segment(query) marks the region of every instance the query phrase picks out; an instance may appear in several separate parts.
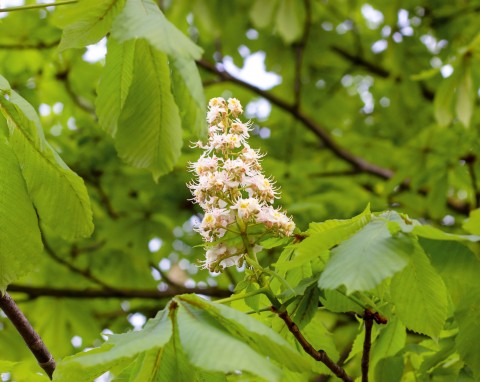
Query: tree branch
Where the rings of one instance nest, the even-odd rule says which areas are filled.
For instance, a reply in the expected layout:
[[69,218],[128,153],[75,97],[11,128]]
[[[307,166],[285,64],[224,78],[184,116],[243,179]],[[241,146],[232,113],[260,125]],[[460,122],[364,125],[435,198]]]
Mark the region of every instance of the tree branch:
[[37,360],[39,365],[46,373],[51,380],[56,365],[53,357],[48,350],[40,337],[20,310],[8,293],[5,293],[0,299],[0,307],[22,337],[30,350]]
[[344,381],[349,382],[353,382],[353,379],[349,376],[347,374],[344,369],[337,364],[331,359],[328,356],[325,351],[321,350],[316,350],[306,339],[300,331],[297,325],[293,321],[289,315],[287,311],[280,311],[272,305],[271,310],[275,313],[284,321],[287,326],[289,330],[294,336],[300,344],[305,351],[309,355],[316,360],[321,362],[327,366],[336,376]]
[[364,341],[362,358],[361,362],[362,376],[362,382],[368,382],[369,362],[370,353],[371,345],[371,337],[374,318],[373,314],[370,310],[366,309],[364,313],[364,317],[363,317],[365,325],[365,337]]
[[335,142],[326,128],[316,123],[312,119],[302,112],[296,109],[294,104],[291,104],[280,98],[268,92],[246,82],[231,75],[227,72],[219,65],[216,66],[204,60],[199,60],[196,64],[204,69],[219,76],[223,80],[231,82],[248,89],[271,102],[291,115],[301,122],[318,137],[324,144],[328,148],[338,157],[351,164],[357,170],[374,175],[383,179],[390,179],[394,174],[392,170],[383,168],[374,164],[370,163],[362,158],[356,156],[343,148]]
[[164,291],[153,289],[84,289],[62,288],[54,288],[46,286],[28,286],[12,284],[7,287],[10,292],[14,292],[27,294],[31,298],[48,297],[83,299],[100,298],[122,298],[127,299],[131,298],[146,299],[170,298],[179,294],[190,293],[194,293],[221,298],[231,296],[230,290],[225,290],[214,287],[202,288],[170,288]]
[[480,190],[478,186],[477,175],[476,177],[475,166],[476,157],[473,153],[461,159],[463,159],[467,165],[471,181],[475,199],[475,205],[474,207],[476,208],[480,207]]

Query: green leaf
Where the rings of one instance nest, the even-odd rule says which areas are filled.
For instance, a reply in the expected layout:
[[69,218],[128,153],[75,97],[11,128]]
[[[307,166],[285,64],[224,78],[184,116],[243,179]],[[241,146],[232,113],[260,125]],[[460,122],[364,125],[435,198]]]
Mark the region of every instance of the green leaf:
[[183,129],[192,131],[199,137],[206,136],[207,128],[205,117],[205,101],[202,82],[196,65],[193,60],[179,57],[171,60],[173,94],[176,102],[180,109],[180,115],[182,119]]
[[329,311],[337,313],[354,312],[361,314],[364,312],[364,308],[343,294],[336,290],[325,289],[327,290],[322,291],[323,295],[324,296],[320,296],[320,301]]
[[97,90],[98,95],[95,103],[96,107],[96,113],[98,117],[100,126],[114,137],[116,135],[117,129],[118,119],[123,108],[131,85],[133,72],[133,63],[135,48],[135,41],[128,41],[122,44],[117,43],[113,38],[108,38],[106,62]]
[[348,294],[354,291],[363,291],[372,289],[382,281],[400,271],[407,266],[413,247],[413,240],[405,235],[398,235],[392,237],[388,228],[388,221],[382,218],[373,217],[371,222],[360,230],[356,234],[333,249],[331,258],[319,280],[319,287],[325,289],[336,289],[344,284]]
[[164,310],[158,314],[156,318],[149,320],[142,330],[117,335],[113,335],[99,348],[77,354],[66,358],[60,362],[55,371],[54,376],[54,381],[82,382],[88,380],[92,380],[111,368],[126,362],[134,358],[137,354],[154,349],[159,349],[168,342],[172,335],[172,324],[168,315],[168,310]]
[[10,130],[9,142],[18,160],[29,194],[42,223],[66,239],[89,236],[93,230],[92,214],[88,194],[82,179],[72,172],[45,139],[38,116],[32,106],[8,86],[2,86],[0,90],[0,110],[7,120]]
[[305,22],[305,10],[303,2],[294,0],[280,0],[280,4],[277,12],[275,24],[279,34],[286,44],[290,44],[295,41],[300,39],[302,35]]
[[305,292],[302,296],[295,300],[295,302],[291,305],[292,313],[291,315],[293,320],[297,325],[302,330],[312,319],[315,315],[318,309],[319,299],[319,291],[317,285],[311,285]]
[[36,264],[38,257],[42,250],[42,242],[35,211],[28,195],[26,187],[17,159],[5,137],[0,132],[0,244],[0,291],[4,293],[7,285],[30,271]]
[[270,238],[265,240],[259,243],[264,249],[270,249],[275,248],[281,246],[286,246],[291,240],[291,238],[287,237],[272,237]]
[[387,324],[379,334],[373,346],[370,364],[371,369],[373,370],[380,360],[396,355],[405,345],[406,337],[406,328],[398,318],[394,316]]
[[269,381],[276,381],[280,379],[281,373],[280,369],[269,361],[267,357],[263,357],[243,341],[232,336],[217,320],[196,304],[193,305],[184,300],[184,296],[178,298],[179,304],[177,316],[180,340],[186,355],[192,364],[205,370],[220,371],[226,373],[232,373],[238,370],[246,371],[264,378]]
[[471,233],[476,235],[480,235],[480,208],[477,209],[472,211],[471,211],[468,219],[464,221],[463,225],[463,229]]
[[471,66],[468,62],[464,62],[468,59],[465,58],[462,67],[462,73],[457,89],[457,97],[455,109],[458,118],[462,123],[465,127],[469,127],[475,104],[476,94],[473,86],[472,79]]
[[419,245],[416,245],[409,264],[403,271],[393,277],[391,284],[391,296],[396,308],[396,314],[408,328],[414,331],[434,337],[438,336],[442,328],[447,317],[448,309],[447,291],[444,283],[442,279],[430,263],[427,256]]
[[245,314],[229,307],[223,305],[210,302],[193,295],[183,295],[178,298],[207,311],[211,316],[235,337],[240,339],[247,345],[257,352],[274,360],[293,371],[301,372],[306,368],[310,368],[310,363],[297,352],[288,342],[275,332],[260,322]]
[[375,381],[401,382],[404,368],[404,364],[403,357],[399,356],[394,357],[390,357],[386,358],[380,360],[375,369]]
[[124,0],[81,0],[76,4],[61,8],[60,24],[64,27],[61,43],[60,41],[59,52],[72,48],[81,48],[97,42],[108,33],[114,19],[121,10],[124,4]]
[[134,39],[146,39],[151,46],[164,53],[175,58],[181,57],[193,59],[199,59],[202,53],[202,49],[197,46],[173,25],[167,20],[154,1],[150,0],[127,0],[124,8],[120,15],[115,19],[112,28],[112,35],[117,41],[122,42]]
[[171,92],[170,71],[167,60],[167,56],[155,50],[144,41],[138,40],[135,47],[134,70],[130,90],[119,118],[116,140],[116,147],[121,158],[135,167],[150,169],[156,181],[162,175],[172,170],[175,163],[180,156],[182,144],[182,137],[181,122],[178,109]]
[[472,289],[469,294],[464,296],[455,313],[455,318],[458,324],[459,332],[456,338],[456,346],[458,351],[467,364],[473,371],[476,378],[480,378],[480,353],[478,345],[480,341],[480,288],[477,284],[477,289]]
[[250,10],[249,15],[252,22],[255,27],[261,29],[265,28],[272,23],[274,14],[276,9],[278,5],[278,0],[256,0]]
[[434,112],[435,118],[438,124],[443,127],[449,125],[453,118],[453,114],[452,105],[453,99],[455,92],[455,75],[450,77],[442,80],[436,92],[434,100]]

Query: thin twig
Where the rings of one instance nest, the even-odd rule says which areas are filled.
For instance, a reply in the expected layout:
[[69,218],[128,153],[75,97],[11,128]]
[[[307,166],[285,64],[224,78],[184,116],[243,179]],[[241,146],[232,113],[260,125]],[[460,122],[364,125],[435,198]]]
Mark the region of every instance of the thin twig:
[[330,358],[328,356],[325,351],[321,350],[316,350],[306,339],[300,331],[297,325],[293,321],[289,315],[287,311],[280,311],[276,308],[272,306],[271,310],[279,316],[285,323],[290,332],[292,333],[305,351],[308,354],[314,359],[321,362],[327,366],[336,376],[344,381],[349,382],[353,382],[353,379],[349,376],[347,374],[343,368],[341,367]]
[[474,208],[476,208],[480,207],[480,190],[478,186],[478,182],[475,170],[475,166],[476,156],[472,154],[471,154],[467,156],[462,159],[466,162],[471,181],[475,199],[475,204]]
[[37,360],[39,365],[46,373],[49,377],[51,379],[56,366],[54,358],[48,350],[41,338],[15,303],[13,299],[6,293],[0,297],[0,307],[22,337],[30,350]]
[[370,310],[366,309],[364,313],[364,317],[363,317],[365,325],[365,337],[364,341],[362,358],[361,362],[362,376],[362,382],[368,382],[369,362],[370,356],[371,342],[372,326],[373,328],[374,316]]
[[195,293],[213,297],[223,298],[231,295],[231,291],[212,287],[202,288],[198,287],[194,288],[184,288],[180,290],[169,288],[165,291],[161,291],[156,289],[85,289],[63,288],[56,288],[45,286],[28,286],[12,284],[7,287],[10,292],[24,293],[32,298],[45,297],[69,298],[80,299],[105,298],[120,298],[127,299],[131,298],[144,299],[149,299],[170,298],[182,293]]

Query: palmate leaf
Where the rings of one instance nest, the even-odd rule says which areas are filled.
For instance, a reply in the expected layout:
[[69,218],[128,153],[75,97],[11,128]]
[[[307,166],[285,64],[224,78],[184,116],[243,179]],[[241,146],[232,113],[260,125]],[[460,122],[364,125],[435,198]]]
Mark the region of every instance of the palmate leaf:
[[447,291],[444,283],[441,277],[435,270],[420,245],[416,244],[414,253],[412,254],[410,262],[404,270],[393,277],[391,283],[391,296],[392,300],[395,305],[396,313],[403,323],[411,330],[434,337],[438,336],[442,328],[447,317],[448,307]]
[[398,272],[407,266],[410,255],[414,247],[412,238],[403,234],[392,236],[388,228],[388,220],[381,217],[374,217],[369,223],[350,238],[333,249],[331,257],[319,279],[319,287],[326,289],[336,289],[344,284],[348,294],[355,291],[364,291],[372,289],[382,281]]
[[124,106],[119,117],[116,139],[116,147],[120,156],[128,163],[136,167],[149,169],[156,180],[162,175],[172,170],[175,163],[180,155],[183,142],[180,115],[171,91],[170,71],[167,56],[154,49],[145,40],[137,40],[135,46],[135,53],[132,83]]
[[88,194],[82,179],[73,172],[69,168],[45,140],[38,116],[31,105],[11,89],[4,78],[0,76],[0,110],[7,120],[10,131],[9,142],[17,158],[28,192],[42,223],[66,239],[89,236],[93,230],[92,214]]
[[167,20],[154,1],[150,0],[127,0],[125,7],[113,24],[112,29],[112,35],[117,41],[122,42],[134,39],[144,39],[148,41],[151,46],[164,53],[175,58],[184,57],[182,58],[199,59],[203,51],[184,35],[172,24]]
[[62,37],[59,48],[59,52],[72,48],[81,48],[97,42],[108,33],[114,19],[121,10],[126,0],[80,0],[77,4],[67,7],[60,8],[59,24],[64,27]]
[[16,157],[5,137],[0,130],[0,237],[0,292],[5,292],[6,286],[31,270],[35,263],[36,259],[42,250],[42,243],[36,215],[31,201],[28,195],[25,183]]

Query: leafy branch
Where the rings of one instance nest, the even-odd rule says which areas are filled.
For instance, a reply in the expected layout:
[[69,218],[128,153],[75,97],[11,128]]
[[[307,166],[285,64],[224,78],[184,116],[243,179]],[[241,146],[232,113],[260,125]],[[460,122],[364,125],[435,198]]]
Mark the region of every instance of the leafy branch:
[[330,358],[328,356],[325,351],[321,350],[316,350],[308,341],[303,335],[298,327],[295,323],[291,318],[286,310],[282,311],[278,310],[276,307],[272,306],[271,310],[279,316],[285,323],[287,327],[297,340],[305,351],[308,354],[314,359],[326,365],[336,376],[344,381],[349,382],[353,382],[353,379],[349,376],[347,374],[343,368],[336,363]]
[[4,295],[0,297],[0,307],[22,337],[30,350],[37,360],[39,365],[46,373],[51,380],[56,365],[55,361],[41,338],[31,325],[30,323],[7,292]]

